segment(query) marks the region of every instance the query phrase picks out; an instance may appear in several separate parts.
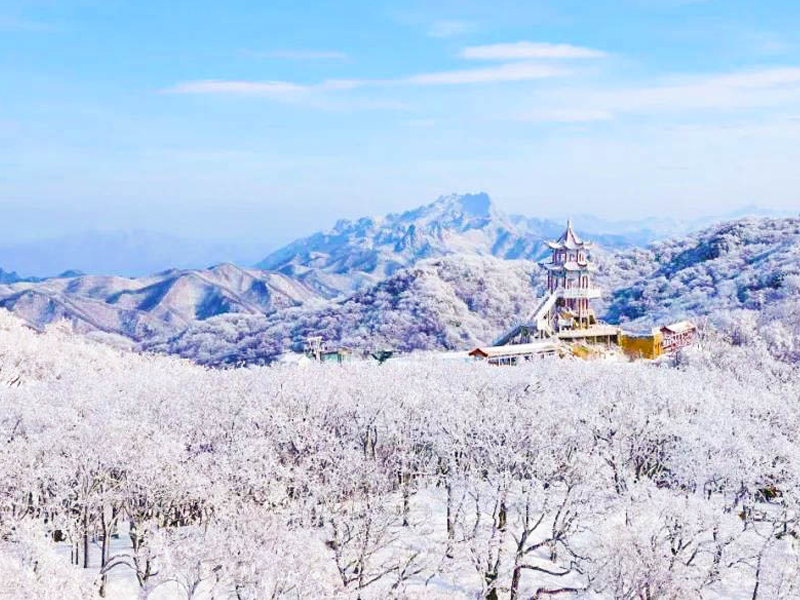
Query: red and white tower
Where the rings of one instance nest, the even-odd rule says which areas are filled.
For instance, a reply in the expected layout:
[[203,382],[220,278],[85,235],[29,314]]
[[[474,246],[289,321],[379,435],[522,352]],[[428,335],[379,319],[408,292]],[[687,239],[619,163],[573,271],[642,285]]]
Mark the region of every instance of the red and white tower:
[[558,240],[546,242],[552,252],[551,262],[544,264],[548,271],[547,284],[549,293],[559,296],[554,308],[557,330],[588,327],[597,323],[590,301],[594,298],[599,298],[601,294],[600,290],[592,286],[591,275],[597,268],[590,261],[588,251],[592,244],[580,239],[575,233],[570,219],[565,231]]

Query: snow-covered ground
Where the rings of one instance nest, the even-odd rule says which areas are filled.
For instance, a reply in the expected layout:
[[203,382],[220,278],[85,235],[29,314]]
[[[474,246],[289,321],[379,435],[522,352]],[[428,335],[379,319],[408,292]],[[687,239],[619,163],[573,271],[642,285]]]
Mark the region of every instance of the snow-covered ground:
[[[106,560],[108,598],[202,599],[319,598],[455,598],[708,599],[791,599],[800,592],[800,404],[800,374],[796,363],[775,360],[766,339],[732,339],[724,332],[703,330],[699,346],[673,359],[655,362],[543,360],[508,369],[458,360],[363,363],[209,370],[175,358],[134,354],[76,337],[63,327],[40,335],[0,312],[0,569],[3,593],[12,598],[96,598],[101,584],[101,531],[115,531]],[[88,569],[82,566],[84,539],[89,543]]]

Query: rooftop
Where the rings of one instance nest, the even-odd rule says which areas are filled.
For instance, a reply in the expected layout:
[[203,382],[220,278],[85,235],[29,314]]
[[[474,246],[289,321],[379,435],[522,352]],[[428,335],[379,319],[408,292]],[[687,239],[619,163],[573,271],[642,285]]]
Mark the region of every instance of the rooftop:
[[591,246],[591,243],[581,240],[573,230],[572,221],[568,219],[566,231],[561,235],[557,241],[548,241],[547,244],[550,248],[555,250],[560,249],[574,249],[583,248]]
[[542,354],[551,352],[555,352],[558,348],[557,342],[546,340],[538,342],[501,346],[480,347],[476,348],[469,353],[470,356],[480,356],[486,358],[495,358],[511,356]]
[[611,325],[597,325],[587,328],[581,328],[561,331],[557,334],[560,339],[577,339],[618,335],[620,331],[618,327]]
[[696,328],[694,324],[688,320],[684,320],[662,327],[662,330],[666,330],[672,333],[678,334],[687,332],[692,330]]

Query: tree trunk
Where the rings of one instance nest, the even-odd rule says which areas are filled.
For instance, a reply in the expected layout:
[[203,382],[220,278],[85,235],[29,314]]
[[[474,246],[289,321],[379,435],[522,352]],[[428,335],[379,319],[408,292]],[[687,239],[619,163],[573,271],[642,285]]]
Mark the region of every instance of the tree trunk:
[[516,566],[513,571],[511,584],[510,595],[510,600],[517,600],[518,596],[519,584],[521,579],[522,569],[520,566]]
[[452,486],[449,480],[445,483],[446,495],[446,518],[447,540],[447,545],[446,554],[447,558],[453,558],[454,525],[453,504],[453,495]]
[[408,474],[404,474],[402,477],[403,482],[402,485],[403,513],[403,517],[402,524],[405,528],[409,526],[410,500],[410,495],[409,484],[408,482],[410,478]]
[[499,600],[498,592],[495,586],[497,578],[497,573],[485,573],[485,580],[489,588],[484,600]]
[[105,568],[109,560],[110,548],[110,540],[115,520],[115,512],[112,508],[112,516],[110,522],[106,520],[104,508],[101,512],[101,533],[102,537],[101,550],[101,581],[99,590],[99,594],[102,598],[106,596],[106,589],[108,577]]
[[88,513],[88,507],[84,508],[83,515],[83,568],[85,569],[89,568],[89,550]]

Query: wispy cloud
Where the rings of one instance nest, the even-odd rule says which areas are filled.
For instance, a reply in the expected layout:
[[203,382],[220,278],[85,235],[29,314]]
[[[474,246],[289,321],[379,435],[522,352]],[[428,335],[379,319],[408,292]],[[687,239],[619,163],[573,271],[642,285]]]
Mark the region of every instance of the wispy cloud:
[[566,69],[554,66],[528,62],[515,62],[484,68],[453,70],[419,74],[391,79],[332,79],[313,84],[302,84],[285,81],[261,81],[209,79],[182,82],[161,91],[170,94],[211,94],[254,95],[288,97],[308,92],[323,91],[346,90],[370,86],[374,87],[403,85],[422,86],[477,84],[528,81],[563,76],[570,72]]
[[510,63],[487,68],[454,70],[415,75],[398,80],[399,83],[419,85],[445,85],[490,83],[524,81],[563,76],[570,72],[566,69],[542,64],[526,62]]
[[462,21],[452,20],[446,20],[433,23],[427,33],[430,37],[439,38],[449,38],[465,34],[474,31],[476,28],[474,24]]
[[773,56],[787,53],[793,47],[784,37],[776,33],[767,31],[749,31],[744,34],[745,43],[752,47],[756,53],[767,56]]
[[162,90],[161,93],[172,94],[222,94],[243,95],[290,96],[313,91],[342,90],[352,89],[364,85],[367,81],[357,80],[329,79],[316,84],[303,84],[285,81],[261,81],[239,80],[206,79],[182,82]]
[[163,93],[176,94],[223,94],[246,95],[270,95],[274,96],[291,94],[305,91],[309,87],[284,81],[255,81],[233,80],[196,80],[179,83],[162,91]]
[[536,43],[525,41],[513,43],[505,43],[467,47],[462,51],[461,56],[466,59],[489,60],[518,60],[541,59],[567,59],[598,58],[606,56],[605,52],[599,50],[567,44]]
[[283,50],[261,51],[245,49],[241,51],[241,54],[255,58],[270,58],[292,60],[342,60],[349,57],[346,53],[340,51],[322,50]]
[[753,71],[749,71],[718,76],[710,79],[709,83],[716,85],[728,87],[751,88],[767,88],[800,83],[800,68],[796,67],[778,67]]

